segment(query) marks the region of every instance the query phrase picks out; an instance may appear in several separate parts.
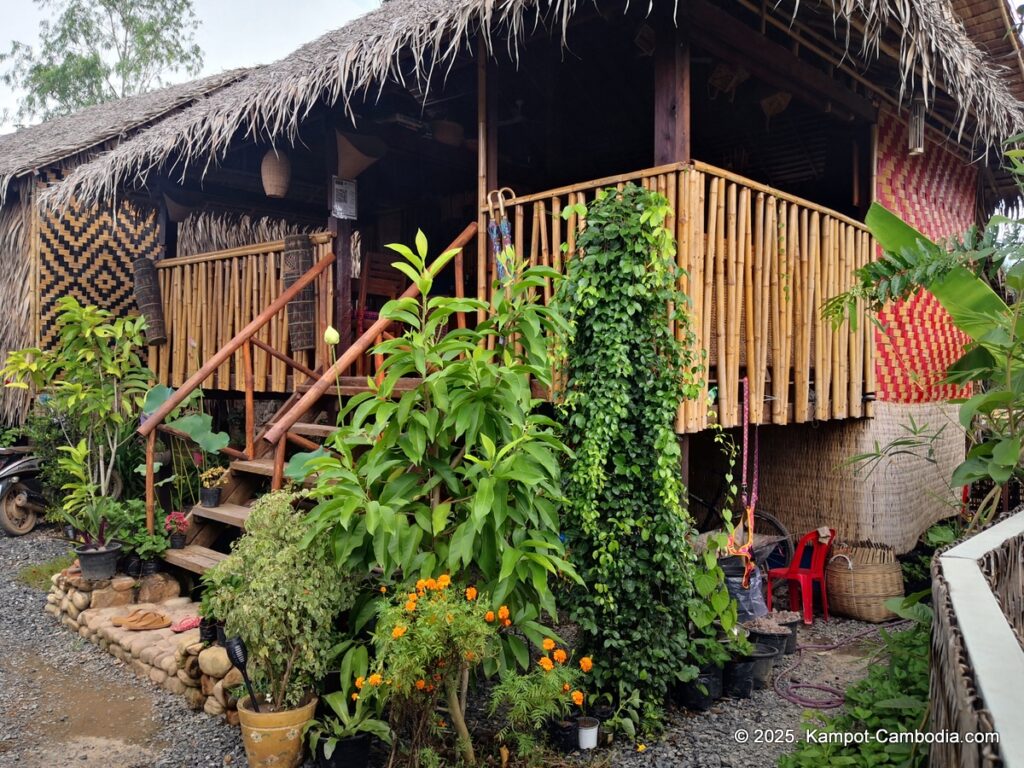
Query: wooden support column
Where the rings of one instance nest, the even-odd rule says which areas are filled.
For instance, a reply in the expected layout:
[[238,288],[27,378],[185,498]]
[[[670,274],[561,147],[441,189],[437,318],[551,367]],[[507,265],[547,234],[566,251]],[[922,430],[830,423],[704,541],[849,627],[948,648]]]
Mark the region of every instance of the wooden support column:
[[160,194],[157,204],[157,210],[158,241],[160,251],[156,258],[161,259],[175,258],[177,254],[178,232],[178,224],[171,220],[164,197]]
[[655,92],[654,99],[655,116],[654,161],[655,166],[678,162],[691,160],[691,77],[689,44],[683,32],[676,28],[663,28],[659,33],[654,63]]

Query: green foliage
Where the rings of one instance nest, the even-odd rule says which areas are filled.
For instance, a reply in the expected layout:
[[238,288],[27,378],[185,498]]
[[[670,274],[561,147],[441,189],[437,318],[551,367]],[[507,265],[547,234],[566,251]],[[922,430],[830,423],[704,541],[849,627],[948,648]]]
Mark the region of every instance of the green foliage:
[[[956,384],[974,384],[976,395],[960,403],[960,424],[975,440],[964,461],[954,472],[949,484],[955,487],[986,479],[993,480],[993,488],[980,506],[976,522],[983,523],[994,515],[1002,486],[1013,477],[1024,478],[1020,455],[1024,438],[1024,265],[1020,225],[995,216],[984,230],[971,229],[963,238],[939,246],[876,203],[868,214],[867,223],[884,250],[883,257],[858,270],[855,288],[831,301],[824,312],[838,320],[863,301],[876,310],[887,301],[905,297],[926,287],[949,313],[956,326],[971,338],[962,356],[946,372],[946,381]],[[1009,304],[999,295],[1005,281],[1005,293],[1013,298]]]
[[[931,608],[919,601],[923,593],[905,599],[896,598],[886,603],[889,607],[915,623],[910,629],[893,632],[881,629],[882,647],[868,668],[867,677],[846,689],[846,709],[835,715],[809,714],[804,727],[820,735],[867,732],[873,735],[881,729],[894,734],[924,729],[928,700]],[[887,766],[913,768],[927,764],[927,747],[910,744],[891,744],[869,739],[860,744],[839,744],[801,742],[795,751],[780,758],[779,768],[820,768],[824,766]]]
[[[381,316],[403,323],[406,329],[400,337],[380,344],[374,352],[383,356],[382,384],[369,383],[373,391],[353,397],[341,408],[338,430],[326,443],[336,454],[323,451],[293,457],[287,471],[295,479],[318,473],[312,496],[319,502],[309,517],[308,541],[328,541],[338,563],[358,573],[382,572],[385,582],[397,575],[430,577],[444,570],[454,579],[476,582],[496,607],[507,602],[520,629],[538,644],[545,631],[538,622],[542,610],[555,617],[555,604],[550,582],[559,577],[575,577],[559,537],[558,505],[561,499],[559,459],[566,450],[555,434],[556,424],[540,412],[541,403],[531,396],[530,377],[546,387],[551,378],[545,335],[564,324],[557,313],[539,304],[535,296],[545,279],[557,277],[551,270],[534,268],[522,271],[497,294],[490,318],[473,329],[447,330],[459,314],[487,308],[480,301],[431,295],[434,279],[455,254],[450,251],[428,264],[426,239],[419,233],[415,251],[400,245],[389,246],[403,257],[393,265],[417,284],[422,296],[387,303]],[[526,650],[520,640],[508,634],[502,661],[510,664]],[[419,376],[423,383],[399,396],[394,387],[401,376]],[[499,661],[491,659],[487,671],[495,671]]]
[[204,57],[193,39],[198,23],[190,0],[34,0],[46,17],[39,27],[40,44],[37,49],[26,43],[14,41],[9,52],[0,56],[7,69],[0,79],[8,88],[25,92],[16,117],[24,122],[31,118],[47,119],[72,112],[87,106],[144,92],[163,85],[165,75],[182,71],[191,76],[198,75]]
[[628,184],[622,191],[601,191],[591,208],[572,211],[586,216],[587,226],[577,243],[581,255],[568,262],[568,274],[557,294],[556,305],[570,318],[572,329],[565,341],[568,379],[561,413],[573,454],[565,478],[567,531],[573,562],[588,588],[571,595],[571,616],[582,628],[584,645],[599,659],[595,674],[599,687],[613,691],[621,680],[628,691],[640,689],[645,700],[660,705],[672,681],[693,678],[700,659],[694,637],[713,637],[716,617],[730,628],[735,622],[735,609],[725,589],[715,550],[698,561],[689,543],[693,525],[681,502],[684,497],[674,422],[680,402],[700,396],[701,361],[694,357],[687,298],[679,289],[673,237],[663,224],[671,211],[663,197]]
[[324,755],[330,760],[339,741],[365,733],[369,733],[387,743],[391,743],[391,730],[384,718],[385,697],[378,694],[379,688],[364,685],[358,691],[354,681],[369,677],[369,656],[365,646],[347,642],[340,667],[341,690],[323,696],[321,700],[329,707],[330,713],[318,718],[309,724],[306,732],[311,749],[315,750],[320,737],[325,738]]
[[541,657],[550,659],[550,669],[535,663],[525,674],[514,670],[505,670],[491,694],[490,713],[492,717],[501,712],[505,716],[506,724],[497,734],[500,740],[516,740],[515,736],[520,734],[535,735],[552,719],[562,720],[568,717],[575,705],[572,697],[574,693],[579,697],[584,696],[584,674],[581,668],[566,658],[562,663],[552,660],[546,653]]
[[303,513],[294,510],[295,495],[278,491],[260,498],[252,508],[244,533],[234,545],[230,555],[209,571],[210,603],[213,615],[225,620],[227,633],[241,636],[248,647],[250,670],[256,686],[267,693],[275,708],[296,706],[326,674],[330,651],[337,639],[335,625],[338,616],[352,606],[356,590],[351,578],[335,569],[326,540],[315,541],[304,547],[301,540],[306,531]]
[[72,296],[58,299],[58,340],[51,349],[28,348],[10,353],[0,373],[10,387],[34,389],[49,396],[53,409],[63,417],[62,425],[69,447],[77,446],[84,439],[88,482],[95,486],[94,494],[109,496],[120,452],[133,435],[152,373],[141,361],[145,323],[144,318],[115,318],[110,312],[91,305],[81,306]]
[[28,586],[41,591],[48,591],[51,586],[51,577],[55,574],[72,565],[76,558],[75,553],[68,553],[56,557],[43,563],[39,563],[24,567],[18,572],[17,580]]
[[61,454],[60,446],[75,445],[82,436],[74,432],[70,432],[65,429],[70,423],[66,416],[58,412],[51,398],[44,396],[37,399],[25,422],[24,431],[26,437],[40,463],[40,479],[48,505],[59,505],[61,498],[61,488],[72,479],[61,470],[58,461]]

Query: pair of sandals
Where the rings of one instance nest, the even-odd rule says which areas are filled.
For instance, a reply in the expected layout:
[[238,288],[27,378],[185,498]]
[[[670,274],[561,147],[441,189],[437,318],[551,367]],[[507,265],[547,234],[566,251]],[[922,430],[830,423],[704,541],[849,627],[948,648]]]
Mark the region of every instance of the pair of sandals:
[[171,626],[171,621],[165,614],[154,611],[137,608],[127,615],[115,617],[112,621],[112,625],[135,631],[156,630]]

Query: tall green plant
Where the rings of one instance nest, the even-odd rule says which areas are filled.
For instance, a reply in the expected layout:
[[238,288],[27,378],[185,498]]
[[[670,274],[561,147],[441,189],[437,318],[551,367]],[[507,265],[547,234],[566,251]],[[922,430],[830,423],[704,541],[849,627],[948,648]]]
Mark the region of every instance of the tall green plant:
[[[339,416],[339,428],[327,442],[333,454],[300,455],[289,463],[289,476],[299,478],[318,473],[313,496],[319,502],[309,517],[308,541],[329,540],[338,564],[358,572],[383,574],[384,581],[419,574],[427,578],[447,571],[453,580],[471,581],[492,598],[494,610],[507,603],[517,626],[537,644],[545,631],[538,621],[543,610],[554,618],[556,609],[550,581],[575,575],[559,539],[560,459],[566,450],[531,391],[531,378],[546,387],[552,379],[545,336],[564,325],[559,315],[536,301],[538,289],[558,275],[547,269],[517,270],[490,307],[481,301],[432,295],[434,279],[456,253],[451,250],[430,263],[425,236],[418,234],[415,251],[400,245],[389,246],[403,258],[394,265],[419,287],[420,297],[388,302],[381,315],[404,325],[404,334],[375,348],[383,358],[381,385],[346,402]],[[505,634],[504,663],[529,664],[528,647],[518,636]],[[490,309],[490,318],[473,329],[451,329],[458,314]],[[356,628],[372,615],[375,589],[366,596]],[[409,392],[395,390],[401,376],[421,379]]]
[[568,274],[557,295],[555,304],[571,319],[571,332],[565,340],[568,379],[561,408],[567,442],[574,452],[565,475],[565,516],[572,560],[587,587],[571,596],[571,616],[583,629],[585,646],[598,658],[596,681],[608,691],[623,681],[629,690],[640,689],[646,701],[660,704],[671,681],[695,675],[696,639],[713,634],[712,622],[718,615],[730,627],[736,619],[713,551],[698,562],[688,541],[693,525],[682,503],[684,495],[674,423],[680,402],[700,396],[701,360],[694,354],[686,296],[679,290],[673,237],[664,224],[671,210],[663,196],[629,185],[625,189],[602,191],[589,209],[577,206],[570,212],[586,216],[587,226],[577,242],[579,255],[568,262]]

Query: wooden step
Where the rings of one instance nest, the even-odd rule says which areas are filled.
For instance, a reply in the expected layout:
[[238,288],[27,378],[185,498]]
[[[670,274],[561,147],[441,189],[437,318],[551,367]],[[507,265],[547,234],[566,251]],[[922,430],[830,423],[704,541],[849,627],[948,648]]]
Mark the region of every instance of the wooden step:
[[166,549],[163,558],[166,562],[190,571],[200,574],[213,567],[228,556],[225,554],[206,547],[195,545],[188,545],[181,549]]
[[300,422],[296,422],[288,431],[295,434],[311,437],[327,438],[337,430],[336,425],[326,424],[319,424]]
[[222,504],[215,507],[206,507],[199,505],[194,506],[192,510],[193,516],[211,520],[243,529],[251,510],[250,507],[232,504]]
[[237,460],[230,462],[231,471],[259,475],[269,477],[273,477],[274,461],[272,457],[247,460]]
[[[338,394],[348,396],[370,391],[366,377],[339,377],[337,385],[328,387],[324,396],[334,396]],[[397,380],[393,389],[394,392],[404,392],[413,389],[423,382],[422,378],[406,377]],[[312,388],[313,384],[301,384],[295,390],[304,394]]]

